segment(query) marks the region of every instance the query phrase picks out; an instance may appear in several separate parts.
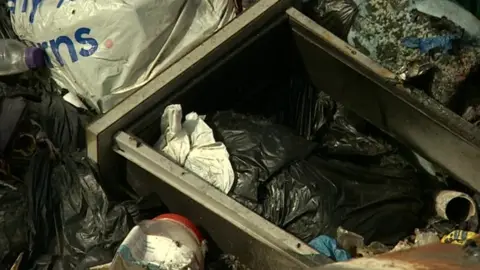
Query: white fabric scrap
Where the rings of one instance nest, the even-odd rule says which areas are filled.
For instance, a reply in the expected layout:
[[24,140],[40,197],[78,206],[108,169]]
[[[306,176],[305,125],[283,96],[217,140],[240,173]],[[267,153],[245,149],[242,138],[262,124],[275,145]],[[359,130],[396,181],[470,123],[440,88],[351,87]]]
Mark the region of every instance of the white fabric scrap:
[[155,149],[162,151],[183,166],[224,192],[227,193],[231,190],[234,182],[234,174],[232,166],[229,160],[229,154],[224,144],[220,142],[215,141],[212,130],[197,113],[193,112],[186,115],[184,125],[180,126],[182,115],[181,105],[175,104],[167,107],[164,112],[161,123],[162,135],[156,145]]

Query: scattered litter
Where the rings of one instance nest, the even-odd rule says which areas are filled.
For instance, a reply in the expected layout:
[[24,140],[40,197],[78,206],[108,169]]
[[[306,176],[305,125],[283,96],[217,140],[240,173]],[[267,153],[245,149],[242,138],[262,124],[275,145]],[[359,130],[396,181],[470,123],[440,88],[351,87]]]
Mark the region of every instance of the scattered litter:
[[0,76],[11,75],[20,73],[25,72],[31,69],[41,68],[45,66],[45,57],[44,53],[41,48],[33,47],[29,47],[20,41],[15,39],[0,39],[0,53],[1,57],[0,66]]
[[62,155],[60,159],[56,157],[52,158],[50,148],[38,149],[33,157],[26,176],[26,182],[29,200],[28,210],[31,221],[29,222],[30,255],[28,262],[28,269],[47,269],[56,265],[70,266],[82,269],[111,261],[114,248],[121,243],[133,225],[141,220],[151,212],[158,213],[163,210],[160,199],[153,194],[149,197],[137,200],[126,201],[119,203],[111,203],[97,180],[97,174],[87,159],[84,152],[76,152]]
[[467,240],[463,247],[463,249],[465,252],[469,260],[473,260],[477,262],[480,262],[480,235],[477,235],[476,237]]
[[418,229],[415,229],[415,239],[414,243],[416,247],[422,246],[424,245],[440,243],[440,239],[436,233],[435,232],[427,231],[422,231]]
[[413,248],[413,244],[406,240],[401,240],[403,241],[399,241],[397,244],[390,252],[396,252],[406,250]]
[[426,228],[428,230],[434,230],[441,237],[442,237],[457,229],[458,225],[453,221],[449,220],[436,216],[433,217],[429,218]]
[[205,269],[210,270],[251,270],[250,268],[243,264],[239,261],[238,257],[235,256],[230,254],[221,254],[218,259],[212,262],[208,263],[207,264]]
[[357,249],[357,252],[356,257],[371,257],[376,255],[383,254],[388,252],[392,249],[391,248],[379,242],[373,242],[366,246],[362,248]]
[[382,254],[387,252],[391,249],[382,243],[375,241],[371,242],[368,246],[365,246],[363,237],[355,233],[346,230],[341,227],[337,228],[337,239],[339,246],[346,250],[351,255],[356,258],[359,257],[370,257],[375,255]]
[[338,247],[337,245],[337,241],[329,236],[321,235],[309,242],[309,245],[321,253],[330,258],[338,262],[345,261],[351,259],[351,255],[345,250]]
[[146,220],[141,222],[131,230],[120,246],[110,267],[111,270],[146,269],[158,270],[162,269],[167,270],[187,269],[200,270],[204,270],[204,260],[207,250],[206,242],[202,235],[192,222],[182,216],[175,214],[163,214],[152,220]]
[[361,236],[353,232],[351,232],[342,228],[343,227],[338,227],[336,237],[336,238],[341,248],[348,250],[351,255],[356,256],[355,254],[359,252],[357,251],[364,248],[364,238]]
[[450,52],[453,48],[453,42],[459,40],[459,36],[450,35],[445,36],[429,37],[424,38],[408,37],[403,39],[402,42],[403,45],[409,48],[419,49],[423,53],[428,53],[435,49],[440,49],[441,52],[446,53]]
[[478,235],[478,234],[474,232],[465,231],[461,230],[456,230],[443,237],[441,240],[442,243],[449,244],[464,245],[468,239],[473,239],[479,236]]
[[78,96],[70,92],[69,92],[63,96],[63,99],[69,103],[77,108],[82,108],[80,109],[88,110],[88,109],[80,99]]
[[229,154],[224,144],[220,142],[216,142],[211,128],[205,123],[203,119],[194,112],[188,113],[182,126],[182,119],[183,115],[181,106],[177,104],[173,104],[166,107],[161,120],[161,130],[162,134],[159,140],[154,146],[155,149],[164,153],[178,163],[193,172],[225,193],[228,193],[232,187],[234,182],[234,174],[232,166],[229,160]]

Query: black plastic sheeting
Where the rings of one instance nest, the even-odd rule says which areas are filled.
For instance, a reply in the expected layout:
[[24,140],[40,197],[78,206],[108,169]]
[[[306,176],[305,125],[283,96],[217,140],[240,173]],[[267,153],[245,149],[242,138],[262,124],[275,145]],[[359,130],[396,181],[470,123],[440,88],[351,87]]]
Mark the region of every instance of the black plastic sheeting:
[[[316,138],[319,143],[306,140],[284,126],[276,124],[267,119],[257,116],[239,114],[231,111],[224,111],[208,116],[207,121],[214,131],[216,138],[226,145],[236,176],[235,186],[230,195],[240,202],[272,222],[307,242],[320,234],[327,234],[334,237],[338,225],[365,236],[365,242],[378,241],[391,246],[410,234],[421,223],[420,216],[423,207],[421,186],[414,170],[407,165],[392,149],[361,134],[343,118],[341,113],[328,113],[333,117],[324,125],[337,127]],[[357,165],[351,159],[356,156],[372,157]],[[337,110],[335,105],[332,109]]]
[[111,201],[100,184],[100,179],[94,168],[87,160],[85,150],[85,126],[92,117],[88,112],[76,108],[64,101],[61,95],[48,91],[34,80],[23,80],[23,76],[7,77],[0,84],[3,104],[7,110],[1,111],[8,115],[8,102],[21,99],[27,104],[26,111],[18,121],[14,137],[4,151],[0,169],[1,174],[0,183],[0,252],[1,270],[10,267],[20,253],[24,252],[21,269],[82,269],[111,261],[118,246],[134,225],[141,220],[151,218],[165,212],[160,199],[152,195],[147,198],[133,198],[127,201]]
[[0,181],[0,203],[1,207],[0,212],[0,269],[8,269],[11,263],[15,261],[16,257],[23,251],[27,245],[27,225],[26,221],[27,211],[26,187],[19,181],[11,179],[8,179]]
[[89,267],[110,262],[118,246],[135,224],[146,218],[152,218],[162,212],[159,199],[151,198],[156,205],[146,205],[148,209],[141,209],[142,201],[128,201],[117,204],[109,202],[106,195],[99,184],[95,173],[82,152],[66,154],[59,160],[51,159],[51,152],[47,149],[37,152],[33,158],[26,179],[30,200],[29,206],[30,234],[30,258],[39,258],[29,263],[28,267],[38,269],[76,269],[85,269]]

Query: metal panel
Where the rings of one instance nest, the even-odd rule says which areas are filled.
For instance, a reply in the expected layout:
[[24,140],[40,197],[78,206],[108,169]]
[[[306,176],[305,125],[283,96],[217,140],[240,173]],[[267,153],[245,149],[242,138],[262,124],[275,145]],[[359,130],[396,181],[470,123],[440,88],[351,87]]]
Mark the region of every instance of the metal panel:
[[296,10],[292,8],[286,11],[290,18],[296,42],[312,81],[318,88],[328,93],[336,100],[343,103],[347,107],[433,162],[447,170],[452,176],[480,192],[480,170],[476,169],[480,161],[480,135],[478,130],[459,116],[446,109],[429,97],[416,98],[406,89],[393,84],[394,74],[379,65]]
[[140,167],[131,164],[133,171],[130,175],[132,181],[139,179],[153,192],[157,192],[170,210],[187,216],[206,230],[216,244],[224,251],[238,256],[243,263],[247,263],[254,269],[301,269],[314,266],[331,261],[325,257],[321,256],[313,249],[296,238],[277,227],[235,201],[203,180],[151,148],[135,137],[124,132],[120,132],[115,138],[118,146],[115,151],[120,155]]

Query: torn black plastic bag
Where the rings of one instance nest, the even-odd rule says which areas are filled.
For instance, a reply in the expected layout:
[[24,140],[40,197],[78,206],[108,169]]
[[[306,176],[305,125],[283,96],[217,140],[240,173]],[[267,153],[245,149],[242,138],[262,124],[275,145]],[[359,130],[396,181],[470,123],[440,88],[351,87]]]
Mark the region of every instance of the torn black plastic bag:
[[233,190],[233,194],[247,199],[256,203],[259,198],[259,185],[265,182],[291,162],[296,160],[306,158],[314,149],[316,144],[308,141],[301,137],[293,135],[292,131],[286,127],[272,123],[270,120],[259,117],[249,116],[229,111],[225,111],[216,113],[206,119],[208,124],[214,131],[216,139],[224,142],[230,155],[230,159],[235,173],[235,181]]
[[[128,233],[135,223],[145,218],[151,218],[161,213],[162,209],[153,207],[149,209],[147,216],[142,215],[135,201],[129,201],[117,204],[108,202],[106,195],[96,179],[97,175],[88,162],[83,152],[67,154],[60,159],[54,158],[50,150],[42,149],[36,153],[32,160],[26,179],[29,196],[30,246],[30,253],[24,262],[27,269],[83,269],[111,261],[117,247]],[[161,203],[158,199],[157,206]]]
[[[216,133],[217,139],[223,141],[229,151],[232,165],[236,173],[236,180],[240,188],[234,187],[232,197],[272,222],[307,242],[320,234],[328,234],[334,237],[338,226],[342,226],[363,236],[367,242],[380,241],[386,244],[393,244],[409,235],[419,223],[422,206],[420,184],[413,170],[400,167],[381,167],[381,158],[371,159],[368,166],[355,165],[351,162],[328,159],[329,152],[321,151],[313,155],[316,144],[294,135],[291,130],[271,123],[259,117],[242,115],[230,112],[220,112],[213,115],[210,125]],[[346,151],[343,145],[343,150],[332,156],[351,154],[358,157],[361,152],[353,147],[354,151]],[[337,134],[336,139],[340,142],[352,144]],[[353,126],[345,126],[352,132],[356,132]],[[381,148],[377,156],[381,156],[386,150]],[[371,151],[367,150],[368,155],[375,156]],[[365,140],[374,145],[373,139]],[[250,197],[244,196],[247,189]],[[337,121],[343,118],[337,115]],[[356,136],[361,136],[357,131]]]
[[322,172],[317,168],[317,164],[310,160],[299,160],[285,166],[285,168],[271,178],[265,185],[266,189],[260,214],[265,218],[275,224],[285,229],[297,237],[307,242],[319,235],[329,231],[331,223],[332,214],[334,213],[336,188],[334,183],[323,181]]
[[[367,167],[371,165],[375,166],[390,167],[410,171],[413,169],[406,159],[399,155],[397,148],[392,145],[383,137],[366,134],[369,126],[364,120],[356,121],[355,126],[352,120],[358,117],[347,110],[341,104],[337,104],[332,121],[328,125],[328,130],[324,132],[323,136],[318,138],[320,145],[319,152],[325,157],[352,162],[358,165],[362,165]],[[364,132],[357,131],[357,126],[361,128]]]
[[27,235],[27,208],[26,189],[22,182],[14,179],[0,180],[0,203],[1,207],[0,212],[0,269],[8,269],[14,262],[20,253],[28,248]]
[[[323,92],[316,89],[311,82],[302,66],[295,67],[297,73],[291,75],[288,91],[288,107],[279,112],[283,116],[279,118],[279,122],[283,123],[288,126],[294,128],[297,134],[309,140],[313,140],[327,128],[328,128],[327,124],[333,119],[333,115],[337,104],[327,95]],[[304,71],[303,74],[297,71]]]
[[59,150],[61,152],[69,153],[74,152],[80,149],[84,149],[86,145],[85,128],[92,116],[89,112],[75,107],[63,100],[63,96],[56,94],[44,93],[41,97],[41,102],[31,102],[29,106],[30,114],[31,119],[37,122],[42,128],[50,140]]
[[323,181],[327,181],[335,185],[336,190],[334,211],[328,234],[334,237],[336,228],[340,226],[363,236],[367,244],[373,241],[377,241],[387,245],[394,245],[400,240],[410,235],[415,228],[420,225],[423,205],[420,181],[412,170],[378,167],[371,166],[367,168],[343,161],[333,160],[326,160],[319,157],[315,160],[316,168],[321,171],[324,177]]
[[358,12],[357,5],[354,0],[306,0],[303,8],[305,14],[339,37],[346,40],[349,32]]
[[[321,146],[317,154],[316,165],[326,176],[330,175],[330,182],[334,183],[338,192],[343,195],[336,197],[341,199],[336,202],[335,211],[335,218],[342,217],[332,221],[333,226],[330,230],[331,235],[335,236],[335,226],[341,226],[347,229],[360,234],[365,238],[366,242],[377,241],[387,244],[395,244],[400,240],[411,234],[412,230],[421,222],[420,217],[423,205],[421,181],[415,169],[398,152],[397,148],[385,139],[374,134],[366,134],[369,129],[362,119],[353,126],[351,113],[338,103],[333,119],[329,124],[329,128],[320,139]],[[380,225],[387,220],[393,224],[388,226]],[[357,126],[362,128],[363,133],[358,130]]]
[[262,215],[267,219],[305,241],[309,241],[320,234],[325,234],[335,237],[336,229],[340,226],[364,236],[366,242],[378,241],[385,244],[394,245],[400,240],[410,235],[415,228],[420,225],[420,214],[423,206],[419,182],[413,171],[359,166],[349,162],[325,159],[318,155],[313,155],[306,160],[297,161],[288,166],[266,184],[267,191],[262,206]]

